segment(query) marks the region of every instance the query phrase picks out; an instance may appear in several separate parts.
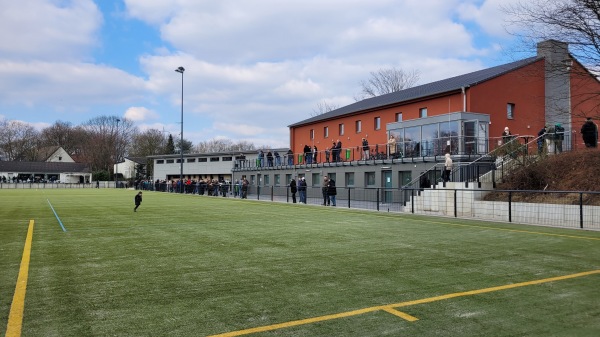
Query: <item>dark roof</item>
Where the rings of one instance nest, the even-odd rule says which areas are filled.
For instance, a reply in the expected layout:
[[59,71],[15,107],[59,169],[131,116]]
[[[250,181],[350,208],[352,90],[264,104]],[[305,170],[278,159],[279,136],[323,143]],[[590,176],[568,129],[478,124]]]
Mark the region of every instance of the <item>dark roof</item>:
[[51,162],[31,162],[9,161],[0,161],[0,172],[29,173],[65,173],[69,172],[82,173],[89,173],[91,172],[87,164],[77,163]]
[[510,72],[535,62],[541,58],[535,57],[532,57],[521,60],[485,69],[462,75],[418,86],[413,87],[399,91],[359,101],[354,103],[308,119],[289,125],[289,127],[294,127],[319,121],[336,118],[346,115],[372,109],[379,108],[408,101],[460,90],[464,87],[474,86],[480,83]]
[[134,162],[138,164],[146,164],[147,162],[147,157],[126,157],[124,158]]
[[61,147],[58,146],[46,146],[48,147],[43,147],[38,150],[37,159],[39,161],[47,161],[50,157],[52,155]]

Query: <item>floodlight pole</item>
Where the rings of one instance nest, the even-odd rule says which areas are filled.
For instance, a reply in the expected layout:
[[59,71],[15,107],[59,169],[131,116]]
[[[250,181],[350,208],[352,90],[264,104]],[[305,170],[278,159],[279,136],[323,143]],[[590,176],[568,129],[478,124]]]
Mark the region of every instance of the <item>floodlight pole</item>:
[[120,119],[116,119],[116,125],[117,123],[116,131],[115,144],[116,146],[115,151],[116,149],[115,156],[115,188],[118,188],[118,141],[119,125]]
[[183,173],[183,119],[183,76],[185,69],[181,66],[174,70],[177,71],[175,72],[181,73],[181,131],[180,136],[181,134],[180,143],[180,188],[182,194],[184,190]]

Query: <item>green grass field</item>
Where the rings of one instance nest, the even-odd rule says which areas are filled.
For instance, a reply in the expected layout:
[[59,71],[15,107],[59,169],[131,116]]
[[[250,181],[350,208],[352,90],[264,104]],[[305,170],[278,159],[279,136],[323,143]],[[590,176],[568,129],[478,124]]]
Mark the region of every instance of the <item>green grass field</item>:
[[[21,336],[390,336],[599,336],[600,328],[600,232],[595,232],[406,215],[314,206],[147,192],[138,213],[133,213],[134,190],[83,189],[79,190],[0,190],[0,334],[6,334],[30,220],[34,221]],[[49,205],[55,210],[66,231],[64,231]]]

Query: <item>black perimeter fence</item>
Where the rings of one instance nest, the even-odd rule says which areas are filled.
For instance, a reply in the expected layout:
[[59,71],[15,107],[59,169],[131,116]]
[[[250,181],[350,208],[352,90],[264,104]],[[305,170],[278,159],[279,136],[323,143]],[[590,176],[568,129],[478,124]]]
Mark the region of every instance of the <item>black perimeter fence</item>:
[[[384,212],[399,212],[511,222],[536,224],[548,226],[600,230],[600,192],[576,191],[544,191],[461,189],[441,188],[441,183],[433,188],[422,189],[414,188],[373,188],[337,187],[335,207],[341,208],[362,209]],[[186,186],[183,191],[172,184],[140,184],[139,190],[199,196],[242,198],[242,189],[240,185],[221,184],[211,187],[198,184]],[[293,196],[288,186],[258,186],[250,185],[247,190],[246,199],[287,203],[293,203]],[[114,182],[106,182],[98,184],[25,183],[0,183],[0,189],[49,189],[114,188]],[[322,187],[306,186],[306,205],[327,205],[327,200],[324,195]],[[478,195],[493,193],[497,196],[494,201],[476,200],[473,196],[475,190]],[[528,202],[533,197],[549,199],[546,203]],[[301,191],[295,194],[297,204],[301,204]]]

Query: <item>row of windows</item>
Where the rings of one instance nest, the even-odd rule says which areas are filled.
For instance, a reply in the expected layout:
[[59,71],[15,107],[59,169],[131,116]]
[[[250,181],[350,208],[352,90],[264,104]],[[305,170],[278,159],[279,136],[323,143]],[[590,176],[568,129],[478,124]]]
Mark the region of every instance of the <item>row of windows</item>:
[[[381,130],[381,117],[374,117],[374,130]],[[362,133],[362,120],[356,120],[355,123],[355,133]],[[338,135],[342,137],[345,133],[345,125],[341,122],[338,126]],[[330,135],[328,126],[323,127],[323,138],[328,138]],[[420,108],[420,118],[427,117],[427,108]],[[395,113],[395,122],[402,122],[402,112]],[[310,133],[310,139],[315,139],[315,130],[311,128]]]
[[[507,119],[514,119],[515,109],[515,103],[507,103]],[[374,130],[381,130],[381,121],[380,117],[374,117]],[[355,123],[355,133],[362,133],[362,121],[358,119]],[[428,111],[426,107],[419,109],[419,118],[426,118],[428,115]],[[343,123],[338,124],[338,135],[343,136],[345,132],[345,128]],[[402,122],[402,112],[395,113],[395,122]],[[329,127],[325,126],[323,130],[323,138],[329,138]],[[311,140],[315,138],[315,130],[311,128],[310,133],[310,138]]]
[[[274,174],[273,177],[274,181],[271,183],[271,176],[267,174],[262,176],[258,184],[262,186],[287,186],[292,178],[292,174],[286,174],[284,183],[281,180],[281,174]],[[377,187],[376,176],[376,172],[364,172],[364,187]],[[338,186],[351,187],[355,187],[355,172],[344,172],[344,184],[337,183]],[[312,173],[311,177],[312,187],[320,187],[322,183],[322,173]],[[402,182],[405,183],[410,182],[411,178],[411,172],[400,172]],[[326,174],[329,178],[337,181],[336,173]],[[256,177],[251,174],[250,179],[251,183],[256,185]],[[307,176],[301,173],[302,174],[298,174],[298,179]]]
[[[207,162],[210,160],[210,162],[217,162],[221,161],[225,162],[229,161],[233,161],[233,157],[211,157],[209,158],[204,157],[200,158],[187,158],[184,162],[191,163],[195,163],[196,161],[200,163]],[[156,164],[167,164],[180,163],[182,159],[168,159],[164,160],[162,159],[158,159],[160,160],[156,160]]]

